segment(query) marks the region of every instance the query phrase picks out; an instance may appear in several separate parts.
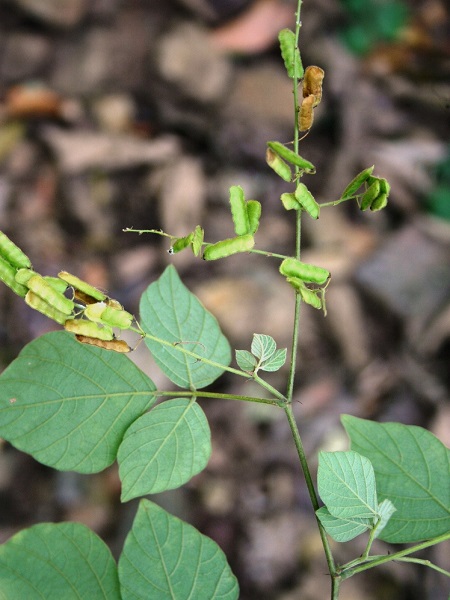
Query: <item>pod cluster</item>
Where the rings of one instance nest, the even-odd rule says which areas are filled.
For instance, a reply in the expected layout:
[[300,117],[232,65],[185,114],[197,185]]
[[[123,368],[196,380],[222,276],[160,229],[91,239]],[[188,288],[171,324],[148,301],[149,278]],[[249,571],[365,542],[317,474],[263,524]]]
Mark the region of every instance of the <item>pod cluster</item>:
[[[390,190],[390,186],[386,179],[378,177],[372,175],[374,167],[374,165],[360,172],[350,183],[341,194],[340,200],[346,200],[356,198],[362,211],[370,210],[373,211],[378,211],[384,208],[387,204]],[[365,190],[361,193],[357,192],[363,185]]]
[[317,309],[322,309],[326,315],[325,295],[325,291],[330,279],[330,273],[327,269],[302,262],[295,258],[285,258],[281,264],[279,270],[281,274],[285,276],[287,281],[296,291],[301,297],[303,301]]
[[22,297],[29,306],[62,325],[66,330],[75,334],[78,341],[118,352],[128,352],[132,349],[122,340],[115,339],[114,328],[129,329],[134,321],[134,316],[124,310],[119,303],[88,283],[65,271],[61,271],[57,277],[43,276],[33,270],[30,259],[4,233],[0,231],[0,279],[18,295]]

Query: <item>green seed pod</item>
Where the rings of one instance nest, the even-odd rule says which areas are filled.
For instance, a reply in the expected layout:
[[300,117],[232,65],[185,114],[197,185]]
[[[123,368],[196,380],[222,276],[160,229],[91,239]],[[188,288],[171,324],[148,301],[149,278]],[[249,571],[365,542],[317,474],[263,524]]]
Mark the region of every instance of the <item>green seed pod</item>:
[[74,309],[74,305],[73,301],[68,299],[61,293],[55,290],[44,278],[39,275],[33,275],[28,281],[27,285],[30,290],[47,302],[47,303],[68,316],[71,315]]
[[190,233],[190,234],[184,237],[180,238],[178,238],[170,249],[168,250],[169,254],[175,254],[181,251],[186,248],[191,244],[193,237],[193,233]]
[[107,305],[108,306],[117,310],[123,310],[123,305],[121,305],[121,303],[116,300],[111,298],[107,298],[107,299],[105,302]]
[[192,250],[195,256],[198,256],[201,251],[203,245],[204,237],[204,232],[203,228],[199,225],[197,225],[193,233],[192,246]]
[[300,106],[298,118],[298,124],[300,132],[308,131],[312,126],[314,118],[314,113],[313,111],[316,100],[314,95],[310,95],[304,98]]
[[266,152],[266,161],[269,166],[283,179],[289,183],[292,179],[292,174],[291,169],[285,161],[281,159],[279,155],[274,152],[271,148],[268,148]]
[[302,207],[300,205],[296,199],[294,194],[292,193],[283,193],[280,198],[282,202],[285,209],[288,210],[301,210]]
[[230,203],[233,222],[236,235],[240,236],[249,233],[249,221],[244,193],[242,187],[238,186],[232,186],[229,191],[230,195]]
[[319,67],[315,66],[310,66],[305,69],[303,84],[303,97],[306,98],[313,94],[314,98],[313,107],[315,107],[321,102],[322,94],[322,84],[324,77],[324,70]]
[[242,252],[246,252],[252,249],[254,245],[254,239],[251,233],[243,236],[239,236],[234,238],[221,241],[207,246],[204,251],[203,256],[203,260],[215,260],[227,257],[234,254]]
[[29,258],[23,252],[7,235],[0,231],[0,256],[7,262],[14,267],[19,268],[31,268],[31,262]]
[[391,186],[390,185],[387,180],[383,178],[379,178],[380,186],[380,193],[383,193],[387,195],[385,196],[389,196]]
[[380,183],[378,179],[374,178],[373,183],[371,183],[366,191],[362,196],[360,202],[360,210],[363,211],[367,210],[371,205],[374,200],[379,196],[380,192]]
[[25,301],[30,307],[34,309],[60,324],[63,326],[68,319],[68,315],[58,310],[58,309],[51,305],[39,296],[30,290],[25,294]]
[[110,306],[100,301],[99,303],[91,304],[87,306],[83,314],[90,320],[97,323],[101,323],[113,327],[117,327],[123,329],[128,329],[131,325],[134,318],[133,315],[122,309],[118,309]]
[[249,200],[246,205],[247,212],[249,223],[249,229],[248,233],[252,235],[256,233],[258,229],[262,210],[261,203],[256,200]]
[[77,334],[75,339],[81,343],[92,345],[102,348],[106,350],[110,350],[121,353],[127,353],[132,350],[130,346],[124,341],[115,339],[111,340],[103,340],[93,337],[86,336]]
[[301,279],[294,277],[288,277],[287,280],[288,283],[293,286],[300,295],[303,301],[317,309],[322,309],[322,302],[318,295],[317,291],[311,290],[307,288],[305,284]]
[[372,173],[374,168],[374,165],[362,171],[350,182],[341,195],[339,199],[347,199],[353,197],[354,195],[364,182],[366,182]]
[[298,48],[296,46],[295,36],[294,32],[288,29],[284,29],[279,32],[278,37],[280,45],[281,53],[284,62],[288,77],[293,78],[296,76],[301,79],[304,73],[300,55]]
[[71,319],[65,321],[64,326],[68,332],[76,334],[103,340],[110,341],[114,339],[114,335],[112,327],[107,326],[84,319]]
[[76,276],[69,273],[65,271],[61,271],[58,275],[58,277],[65,281],[72,287],[77,290],[93,298],[98,302],[105,301],[107,298],[107,296],[99,290],[93,286],[82,280]]
[[17,269],[13,266],[7,261],[0,256],[0,279],[18,295],[24,298],[28,290],[27,287],[16,281],[15,277]]
[[29,280],[32,276],[37,275],[37,273],[31,269],[26,268],[22,268],[16,271],[15,272],[15,278],[16,282],[26,286]]
[[376,211],[382,210],[387,204],[387,194],[385,193],[380,193],[373,201],[370,206],[370,210],[375,212]]
[[63,294],[67,290],[68,286],[67,282],[65,282],[61,279],[57,277],[48,276],[44,276],[45,281],[51,285],[55,290]]
[[314,219],[319,219],[320,207],[304,183],[299,183],[295,191],[295,197],[298,202],[305,211]]
[[316,172],[316,168],[313,164],[294,152],[281,143],[276,141],[271,141],[266,144],[273,152],[283,159],[298,167],[302,170],[310,174],[314,174]]
[[285,258],[281,264],[279,269],[281,274],[287,277],[294,277],[309,283],[316,283],[321,285],[326,283],[330,276],[329,271],[323,268],[304,263],[294,258]]

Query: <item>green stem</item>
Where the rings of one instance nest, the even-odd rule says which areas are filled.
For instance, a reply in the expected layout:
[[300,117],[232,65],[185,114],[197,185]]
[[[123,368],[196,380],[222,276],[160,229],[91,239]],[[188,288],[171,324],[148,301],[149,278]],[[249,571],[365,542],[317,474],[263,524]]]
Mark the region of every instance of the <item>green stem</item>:
[[186,396],[232,400],[243,401],[257,403],[266,404],[278,407],[282,407],[282,403],[277,400],[258,397],[210,392],[204,392],[197,390],[192,391],[190,390],[173,390],[171,391],[157,390],[152,394],[159,397],[186,397]]
[[399,562],[409,562],[423,565],[435,570],[440,573],[450,578],[450,572],[446,570],[439,567],[430,561],[425,559],[421,559],[412,557],[406,557],[404,558],[398,559]]

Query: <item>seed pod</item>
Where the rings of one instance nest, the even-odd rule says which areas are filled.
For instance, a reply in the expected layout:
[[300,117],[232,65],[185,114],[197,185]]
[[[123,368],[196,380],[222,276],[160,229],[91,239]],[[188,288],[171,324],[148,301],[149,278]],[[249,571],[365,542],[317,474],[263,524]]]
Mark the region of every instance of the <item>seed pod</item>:
[[199,225],[197,225],[193,233],[192,246],[192,250],[195,256],[198,256],[202,248],[204,239],[204,232],[203,228]]
[[73,301],[68,299],[61,293],[55,290],[44,278],[39,275],[33,275],[28,281],[27,285],[30,290],[47,302],[47,303],[68,316],[71,315],[74,309],[74,305]]
[[344,200],[353,197],[354,195],[364,182],[366,182],[372,173],[374,168],[374,165],[362,171],[350,182],[339,198]]
[[235,232],[239,236],[249,234],[249,222],[245,198],[243,190],[241,186],[232,186],[229,191],[230,195],[230,200],[231,211]]
[[293,286],[300,295],[303,301],[317,309],[322,309],[322,302],[317,293],[317,292],[306,287],[305,283],[301,279],[294,277],[288,277],[287,280],[288,283]]
[[252,249],[254,245],[254,239],[251,233],[243,236],[239,236],[234,238],[221,241],[207,246],[204,251],[203,256],[203,260],[215,260],[227,257],[234,254],[242,252],[246,252]]
[[304,263],[294,258],[285,258],[281,264],[279,269],[281,274],[287,277],[295,277],[305,282],[312,283],[316,283],[320,285],[325,284],[328,279],[329,279],[330,275],[329,271],[323,268]]
[[81,343],[92,345],[102,348],[106,350],[110,350],[115,351],[121,353],[127,353],[132,350],[130,346],[124,341],[115,339],[111,340],[103,340],[93,337],[86,336],[77,334],[76,339]]
[[0,279],[18,295],[24,298],[28,290],[27,287],[16,281],[15,277],[17,269],[13,266],[7,261],[0,256]]
[[193,233],[190,233],[190,234],[184,237],[180,238],[178,238],[170,249],[168,250],[169,254],[175,254],[181,251],[186,248],[191,244],[193,237]]
[[301,210],[302,207],[300,205],[296,199],[294,194],[292,193],[283,193],[280,198],[282,202],[285,209],[288,210]]
[[31,268],[31,262],[29,258],[23,252],[7,235],[0,231],[0,256],[7,262],[14,267],[19,268]]
[[303,81],[303,97],[306,98],[313,94],[314,98],[313,107],[317,106],[320,102],[322,97],[322,84],[324,77],[324,70],[319,67],[315,66],[308,66],[305,71]]
[[93,286],[82,280],[76,276],[69,273],[65,271],[61,271],[58,275],[58,277],[65,281],[76,290],[84,293],[93,298],[98,302],[105,301],[107,298],[107,296],[99,290]]
[[280,45],[281,53],[284,62],[288,77],[293,78],[296,76],[299,78],[303,77],[303,73],[304,73],[299,51],[296,45],[295,36],[294,32],[288,29],[284,29],[279,32],[278,37]]
[[252,235],[256,233],[258,229],[262,210],[261,203],[255,200],[249,200],[246,205],[247,212],[249,223],[249,229],[248,233]]
[[385,193],[380,193],[373,201],[370,206],[370,210],[373,211],[378,211],[384,208],[387,204],[387,194]]
[[63,326],[68,319],[68,315],[58,310],[58,309],[51,305],[39,296],[30,290],[29,289],[25,296],[25,301],[30,307],[34,309],[60,324]]
[[31,269],[27,268],[22,268],[16,271],[15,272],[15,278],[16,282],[26,286],[29,280],[32,276],[37,275],[37,273]]
[[271,141],[266,144],[271,150],[277,154],[283,159],[298,167],[302,170],[310,174],[314,174],[316,172],[316,168],[313,164],[294,152],[281,143],[276,141]]
[[391,186],[390,185],[387,180],[383,178],[379,178],[380,186],[380,193],[385,193],[387,197],[388,196],[389,196]]
[[87,305],[92,304],[97,302],[97,299],[79,290],[74,289],[74,299],[80,302],[85,305]]
[[64,322],[64,327],[68,332],[99,339],[109,341],[114,339],[114,334],[112,328],[101,324],[95,323],[86,319],[71,319]]
[[128,329],[131,325],[134,318],[132,314],[122,309],[117,309],[110,306],[103,302],[98,302],[100,303],[91,304],[86,307],[84,314],[88,319],[96,323],[101,323],[113,327],[117,327],[123,329]]
[[307,131],[312,127],[314,115],[313,110],[315,99],[315,95],[310,95],[304,98],[300,106],[298,122],[300,132]]
[[289,183],[292,179],[292,174],[291,169],[285,161],[281,159],[279,155],[270,148],[268,148],[266,152],[266,161],[269,166],[283,179]]
[[378,179],[374,178],[373,182],[368,188],[361,198],[360,205],[360,210],[363,211],[367,210],[371,205],[373,201],[377,198],[380,193],[380,183]]
[[298,202],[305,211],[314,219],[319,219],[320,207],[304,183],[299,183],[295,191],[295,197]]
[[123,310],[123,305],[119,302],[116,300],[111,298],[107,298],[105,302],[107,305],[108,306],[117,310]]
[[61,279],[57,277],[48,276],[44,276],[45,281],[51,285],[55,290],[63,294],[67,290],[68,286],[67,282],[66,282]]

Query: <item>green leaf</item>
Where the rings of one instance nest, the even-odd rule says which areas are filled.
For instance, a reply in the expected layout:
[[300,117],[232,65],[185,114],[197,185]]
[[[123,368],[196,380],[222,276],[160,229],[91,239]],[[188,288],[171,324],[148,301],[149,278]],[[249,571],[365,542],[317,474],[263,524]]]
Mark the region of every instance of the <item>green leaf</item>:
[[249,352],[245,350],[236,350],[235,354],[237,363],[240,368],[244,371],[253,372],[258,362],[256,358]]
[[326,507],[322,507],[316,511],[316,514],[328,534],[337,542],[346,542],[351,540],[365,532],[370,527],[366,520],[359,522],[358,520],[354,520],[343,519],[332,516]]
[[35,525],[18,533],[0,547],[0,579],[1,583],[0,598],[7,600],[120,600],[119,583],[116,565],[110,551],[101,539],[84,525],[77,523],[63,523],[57,524],[48,523]]
[[389,498],[397,509],[379,538],[394,543],[406,543],[429,539],[450,530],[450,451],[433,435],[422,427],[404,425],[396,423],[377,423],[343,414],[342,422],[351,440],[351,447],[371,460],[375,471],[378,495],[381,500]]
[[181,486],[204,468],[208,462],[211,452],[210,431],[205,414],[197,403],[184,398],[177,398],[161,404],[135,421],[126,432],[118,452],[119,472],[122,483],[122,502],[139,496],[156,493]]
[[375,538],[379,537],[381,532],[386,526],[391,517],[396,510],[395,506],[393,504],[390,500],[386,499],[379,504],[378,509],[378,514],[380,518],[380,522],[377,525],[376,529]]
[[274,339],[269,335],[261,334],[254,334],[251,346],[251,351],[254,356],[262,361],[269,359],[276,351],[276,343]]
[[287,348],[283,349],[278,349],[272,357],[263,363],[260,367],[261,370],[268,372],[273,372],[277,371],[285,364],[286,360],[287,352]]
[[12,443],[15,447],[32,455],[36,460],[58,469],[90,473],[102,470],[115,460],[118,447],[127,428],[139,416],[156,400],[152,393],[155,389],[153,382],[124,355],[79,343],[73,336],[65,332],[52,332],[41,337],[28,344],[0,377],[0,436]]
[[200,389],[212,383],[224,372],[224,368],[207,364],[177,350],[176,345],[182,345],[183,348],[226,367],[231,362],[231,351],[228,341],[222,333],[216,319],[182,283],[173,265],[167,267],[159,279],[148,287],[142,296],[140,304],[141,326],[145,332],[169,342],[170,347],[145,337],[145,342],[152,353],[157,364],[172,382],[181,387],[193,389]]
[[358,519],[369,519],[369,522],[373,522],[373,518],[377,515],[377,497],[374,472],[370,460],[356,452],[350,451],[346,452],[319,452],[318,487],[320,496],[330,513],[334,517],[353,520]]
[[132,528],[126,539],[123,551],[119,560],[119,578],[123,600],[147,600],[154,598],[160,600],[189,600],[200,599],[228,600],[237,599],[239,594],[238,583],[227,563],[225,555],[215,542],[200,533],[190,525],[171,515],[155,504],[147,500],[141,500]]

